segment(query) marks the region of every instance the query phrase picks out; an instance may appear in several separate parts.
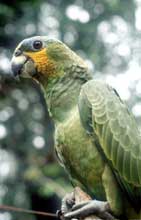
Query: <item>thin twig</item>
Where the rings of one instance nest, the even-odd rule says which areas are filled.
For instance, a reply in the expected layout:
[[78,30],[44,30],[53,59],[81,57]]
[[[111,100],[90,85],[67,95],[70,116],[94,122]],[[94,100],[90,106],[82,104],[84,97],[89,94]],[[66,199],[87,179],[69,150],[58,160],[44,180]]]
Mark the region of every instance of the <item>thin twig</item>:
[[0,205],[0,209],[3,210],[9,211],[20,212],[28,214],[45,215],[43,216],[47,216],[59,218],[58,217],[56,213],[52,213],[39,211],[31,210],[20,208],[19,208],[12,206],[4,205]]

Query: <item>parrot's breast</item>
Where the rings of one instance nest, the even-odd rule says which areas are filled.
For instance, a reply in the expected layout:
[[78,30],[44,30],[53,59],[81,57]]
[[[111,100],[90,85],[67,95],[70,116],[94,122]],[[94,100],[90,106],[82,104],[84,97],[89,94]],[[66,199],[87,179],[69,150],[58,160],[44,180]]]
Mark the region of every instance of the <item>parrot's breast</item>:
[[76,109],[71,112],[70,116],[67,121],[57,127],[56,140],[56,150],[59,158],[64,167],[66,168],[70,175],[73,179],[78,182],[89,190],[96,198],[103,200],[105,200],[105,193],[104,188],[102,184],[102,175],[104,170],[105,164],[92,139],[86,132],[82,126],[80,120],[78,110],[77,111]]

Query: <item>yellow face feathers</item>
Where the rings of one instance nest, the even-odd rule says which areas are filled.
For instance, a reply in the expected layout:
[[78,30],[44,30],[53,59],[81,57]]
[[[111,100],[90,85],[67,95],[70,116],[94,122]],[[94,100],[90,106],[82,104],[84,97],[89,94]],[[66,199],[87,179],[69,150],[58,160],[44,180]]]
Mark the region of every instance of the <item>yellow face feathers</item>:
[[45,75],[47,77],[51,75],[54,75],[55,73],[55,63],[49,59],[46,52],[46,48],[45,48],[41,50],[36,52],[25,52],[25,56],[26,55],[32,59],[33,60],[39,74]]
[[42,83],[47,82],[48,83],[58,79],[59,81],[60,77],[63,77],[68,72],[72,73],[71,68],[74,66],[80,66],[81,68],[85,68],[85,64],[83,60],[64,44],[61,42],[57,40],[53,39],[48,39],[47,37],[41,36],[37,36],[35,37],[29,38],[22,41],[16,49],[13,55],[12,62],[12,67],[13,73],[15,76],[19,75],[24,77],[28,75],[28,76],[33,78]]

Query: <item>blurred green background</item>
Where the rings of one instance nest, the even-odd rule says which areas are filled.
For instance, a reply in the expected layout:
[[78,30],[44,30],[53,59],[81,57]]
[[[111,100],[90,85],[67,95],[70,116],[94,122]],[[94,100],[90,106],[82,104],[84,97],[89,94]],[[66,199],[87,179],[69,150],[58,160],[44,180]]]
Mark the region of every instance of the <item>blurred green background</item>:
[[[53,135],[54,128],[51,119],[49,118],[42,92],[37,84],[28,80],[22,80],[18,83],[12,78],[10,66],[10,61],[14,48],[23,39],[35,35],[48,35],[49,37],[58,38],[67,44],[85,59],[88,64],[90,69],[94,72],[94,77],[100,77],[116,88],[120,95],[128,104],[137,119],[140,130],[141,126],[141,33],[141,0],[46,0],[22,0],[18,1],[2,0],[0,2],[0,204],[6,204],[15,206],[43,211],[55,212],[60,206],[60,200],[66,192],[71,191],[72,187],[67,175],[61,166],[57,162],[53,146]],[[0,220],[37,220],[50,219],[46,217],[37,216],[0,211]]]

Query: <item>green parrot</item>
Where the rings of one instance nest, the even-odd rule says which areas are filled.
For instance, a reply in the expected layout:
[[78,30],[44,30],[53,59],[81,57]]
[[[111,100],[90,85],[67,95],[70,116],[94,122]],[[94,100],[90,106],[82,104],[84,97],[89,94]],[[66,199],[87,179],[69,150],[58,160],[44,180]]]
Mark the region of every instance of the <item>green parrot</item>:
[[[120,219],[123,216],[128,219],[141,219],[141,207],[140,203],[141,199],[141,137],[135,120],[132,114],[114,89],[102,81],[93,79],[92,75],[89,71],[85,62],[75,53],[61,41],[54,39],[50,39],[45,36],[36,36],[22,41],[15,50],[12,60],[12,68],[14,76],[19,76],[31,78],[37,81],[42,87],[49,112],[55,124],[55,147],[59,160],[68,172],[74,184],[80,186],[92,195],[95,201],[104,201],[95,205],[102,204],[106,204],[104,207],[107,207],[108,202],[111,212]],[[72,215],[66,214],[66,217],[74,216],[72,211]],[[102,210],[107,212],[106,208]]]

